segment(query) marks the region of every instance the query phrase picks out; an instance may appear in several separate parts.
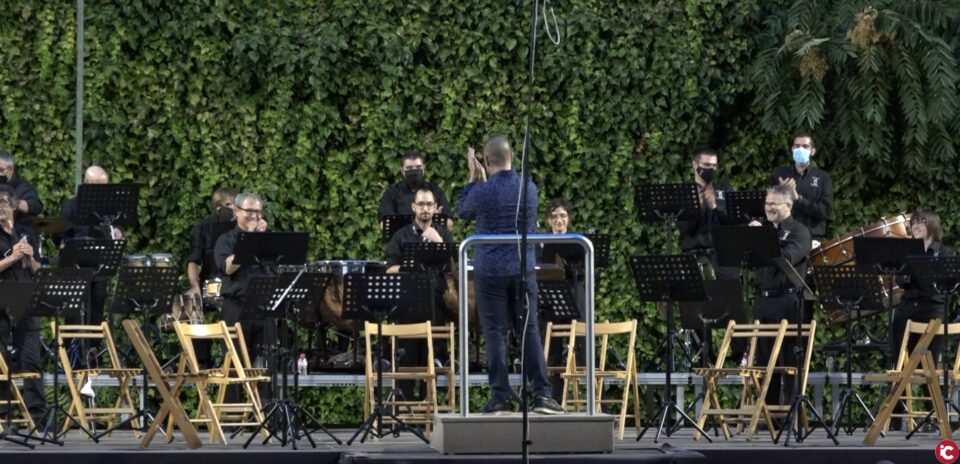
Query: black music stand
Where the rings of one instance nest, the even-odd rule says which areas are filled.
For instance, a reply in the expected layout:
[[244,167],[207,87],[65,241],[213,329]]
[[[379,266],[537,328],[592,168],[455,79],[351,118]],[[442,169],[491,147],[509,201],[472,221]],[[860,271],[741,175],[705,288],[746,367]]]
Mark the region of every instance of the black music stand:
[[127,240],[93,239],[79,239],[66,241],[60,253],[59,267],[64,268],[76,267],[77,268],[90,269],[94,271],[94,280],[101,281],[112,280],[120,267],[125,246]]
[[130,183],[123,184],[83,184],[78,187],[77,196],[77,224],[92,226],[96,225],[117,226],[135,226],[139,224],[138,217],[139,185]]
[[[883,308],[884,304],[880,281],[875,273],[862,271],[853,266],[813,266],[813,276],[820,293],[819,299],[824,310],[829,311],[839,309],[844,310],[851,321],[856,310],[858,321],[862,321],[860,314],[863,309]],[[847,360],[846,372],[847,380],[840,397],[840,403],[833,413],[833,433],[837,436],[842,428],[848,436],[853,434],[855,427],[853,421],[853,411],[858,403],[869,418],[865,428],[875,421],[875,417],[859,394],[854,390],[852,381],[853,339],[853,327],[847,330],[845,347]],[[846,420],[846,427],[842,426]]]
[[[575,281],[576,280],[579,267],[583,266],[585,259],[585,251],[582,245],[578,243],[548,243],[543,245],[541,253],[541,262],[546,263],[555,263],[558,256],[564,264],[573,269]],[[595,269],[599,269],[609,267],[610,243],[610,238],[609,234],[592,233],[587,233],[583,236],[591,241],[594,247],[594,265]]]
[[[943,371],[942,388],[946,407],[951,408],[960,415],[960,410],[950,394],[951,369],[947,353],[950,353],[949,322],[954,320],[950,313],[951,304],[960,292],[960,257],[956,256],[909,256],[907,261],[919,283],[925,290],[944,296],[945,321],[943,325],[944,347],[942,358]],[[907,439],[911,438],[923,425],[931,422],[935,410],[931,410],[920,423],[907,435]]]
[[[291,366],[298,351],[298,342],[296,334],[297,316],[300,312],[316,307],[322,299],[327,285],[332,275],[325,273],[310,273],[304,268],[296,273],[284,273],[277,277],[257,278],[273,282],[272,290],[267,295],[268,304],[256,307],[272,318],[281,320],[279,366]],[[322,423],[299,403],[299,370],[294,370],[293,399],[289,397],[288,368],[281,368],[281,388],[277,399],[263,408],[267,411],[263,421],[243,445],[246,449],[261,430],[265,430],[269,432],[263,442],[264,446],[272,437],[278,437],[283,447],[289,442],[295,451],[297,448],[297,440],[305,436],[312,447],[317,447],[307,426],[311,424],[325,433],[338,444],[343,444]],[[266,298],[251,294],[253,304],[264,302]],[[254,292],[267,286],[251,286]],[[291,328],[295,331],[291,338],[286,335]],[[307,420],[301,419],[301,414],[305,415]],[[238,429],[233,435],[239,434]]]
[[761,222],[766,222],[765,205],[766,191],[761,190],[759,191],[744,191],[726,192],[726,204],[727,216],[738,223],[746,224],[754,220]]
[[735,225],[733,226],[714,226],[711,231],[715,245],[719,266],[732,266],[755,269],[773,264],[773,258],[780,256],[779,240],[775,228],[767,226],[758,226]]
[[[82,315],[84,307],[89,300],[89,285],[93,277],[93,271],[84,269],[40,269],[39,274],[39,283],[34,293],[32,317],[53,317],[55,322],[54,336],[58,351],[63,348],[60,342],[59,329],[64,317]],[[62,412],[64,416],[97,443],[99,439],[72,417],[59,401],[59,372],[61,368],[58,355],[55,355],[53,380],[54,404],[48,408],[43,420],[44,430],[41,441],[64,446],[59,434],[60,426],[57,414]]]
[[886,291],[889,330],[887,351],[888,363],[897,359],[894,351],[900,347],[892,347],[892,342],[895,336],[893,332],[893,288],[896,282],[896,277],[908,274],[906,257],[911,256],[921,256],[925,253],[922,239],[884,238],[854,237],[853,242],[856,259],[856,267],[866,272],[874,272],[884,277],[887,285]]
[[679,303],[682,328],[699,331],[704,340],[701,349],[701,360],[705,368],[709,366],[711,357],[709,340],[713,329],[729,320],[742,321],[746,319],[745,307],[742,283],[738,280],[704,280],[703,284],[707,298],[702,301],[687,301]]
[[[658,413],[660,417],[659,426],[654,442],[657,443],[666,425],[666,435],[670,438],[674,427],[667,421],[671,413],[675,413],[699,431],[708,441],[712,441],[702,428],[673,401],[671,378],[673,372],[674,308],[679,301],[701,301],[706,299],[702,278],[696,258],[691,255],[652,255],[650,256],[631,256],[629,262],[641,301],[667,303],[666,380],[666,402],[661,407]],[[649,423],[637,436],[638,442],[650,427]]]
[[233,263],[237,265],[252,265],[259,264],[263,266],[282,265],[300,265],[305,264],[309,238],[309,234],[302,232],[240,232],[237,238]]
[[[383,347],[382,326],[387,319],[404,322],[411,319],[418,321],[427,320],[415,315],[417,304],[428,300],[432,303],[433,299],[429,292],[429,283],[418,274],[388,274],[380,275],[348,274],[344,277],[344,300],[343,315],[345,319],[375,321],[377,325],[377,358],[373,361],[376,365],[377,382],[376,391],[376,405],[371,413],[346,444],[351,445],[356,438],[362,434],[360,442],[364,442],[368,435],[379,439],[390,434],[397,436],[404,430],[409,431],[424,442],[430,442],[417,428],[412,427],[387,409],[383,402]],[[393,419],[393,425],[387,432],[382,429],[384,416]],[[401,307],[409,311],[398,311]]]
[[[398,215],[384,215],[380,217],[381,227],[381,242],[388,243],[396,232],[406,226],[411,225],[414,221],[416,215],[410,214],[400,214]],[[435,213],[432,218],[432,222],[434,225],[446,228],[446,223],[451,217],[442,213]]]
[[[423,272],[427,277],[431,285],[430,294],[434,295],[437,289],[446,284],[442,274],[449,269],[452,261],[457,259],[457,255],[459,248],[459,243],[453,242],[408,242],[401,244],[401,272]],[[431,304],[431,321],[438,321],[436,304]]]
[[636,205],[638,213],[638,219],[642,222],[662,222],[664,226],[665,246],[668,251],[672,249],[672,234],[678,220],[695,220],[702,214],[699,189],[696,183],[655,184],[645,184],[638,186],[636,194]]
[[538,296],[539,308],[543,316],[543,320],[554,323],[567,324],[574,320],[581,320],[582,316],[576,301],[570,282],[563,280],[546,280],[538,282]]
[[[3,295],[3,301],[0,305],[0,316],[7,322],[8,334],[12,343],[16,326],[19,322],[30,310],[36,284],[32,282],[0,281],[0,295]],[[12,428],[12,395],[14,387],[12,375],[8,379],[9,388],[5,411],[6,417],[6,423],[0,434],[0,441],[5,441],[34,449],[35,446],[28,442],[32,437],[28,434],[21,434]],[[6,361],[11,359],[7,343],[0,342],[2,349],[1,355]],[[12,374],[12,366],[8,362],[9,374]]]
[[[174,297],[178,292],[179,269],[171,267],[140,267],[122,266],[119,273],[119,280],[113,302],[110,308],[110,313],[118,313],[131,318],[139,312],[141,326],[146,327],[151,317],[169,310],[172,306]],[[142,420],[139,428],[146,430],[149,422],[153,421],[153,415],[147,410],[146,403],[148,392],[148,382],[146,368],[141,371],[141,399],[139,411],[112,427],[98,434],[97,438],[103,437],[124,426],[138,419]]]
[[[803,360],[804,356],[802,330],[803,332],[803,301],[816,301],[817,297],[807,285],[804,278],[786,258],[777,257],[773,259],[773,264],[780,269],[796,289],[802,298],[796,298],[796,310],[797,328],[796,335],[797,339],[794,351],[798,373],[794,376],[795,394],[788,413],[783,425],[774,439],[774,444],[778,443],[782,434],[786,431],[784,446],[789,447],[791,434],[795,433],[795,439],[798,444],[803,441],[818,427],[823,428],[835,445],[840,445],[835,435],[827,426],[821,414],[802,390],[802,384]],[[804,410],[811,412],[814,416],[815,420],[814,426],[804,434],[803,429],[805,423],[803,414]]]

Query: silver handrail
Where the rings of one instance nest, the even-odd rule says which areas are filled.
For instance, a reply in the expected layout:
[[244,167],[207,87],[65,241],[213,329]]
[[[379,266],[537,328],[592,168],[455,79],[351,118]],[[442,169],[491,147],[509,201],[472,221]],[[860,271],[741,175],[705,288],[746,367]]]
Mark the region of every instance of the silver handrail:
[[[461,242],[459,249],[459,303],[460,389],[460,417],[469,416],[469,341],[468,289],[467,250],[475,245],[516,244],[520,239],[520,235],[500,234],[496,235],[474,235]],[[585,344],[586,354],[586,380],[587,414],[591,416],[595,415],[594,328],[594,250],[592,242],[585,236],[578,234],[529,234],[527,242],[540,244],[553,243],[580,243],[585,250],[586,300],[585,316],[586,328]],[[536,311],[537,307],[530,310]]]

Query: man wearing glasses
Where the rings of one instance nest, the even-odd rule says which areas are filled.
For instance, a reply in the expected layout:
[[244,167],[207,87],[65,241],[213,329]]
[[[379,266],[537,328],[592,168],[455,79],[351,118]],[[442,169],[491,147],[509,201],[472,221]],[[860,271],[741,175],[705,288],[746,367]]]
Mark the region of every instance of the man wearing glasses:
[[[805,276],[808,263],[808,256],[811,249],[811,237],[808,228],[792,217],[792,211],[795,207],[793,192],[790,187],[783,185],[768,187],[765,202],[765,212],[767,219],[777,231],[781,256],[787,260],[796,270],[799,275]],[[759,268],[755,271],[756,298],[754,304],[754,318],[759,319],[761,323],[772,323],[779,324],[784,318],[791,323],[797,323],[797,310],[800,296],[796,288],[779,267],[772,263],[767,266]],[[788,366],[794,364],[793,348],[797,342],[796,338],[788,338],[782,345],[778,366]],[[775,374],[768,390],[766,398],[768,404],[783,404],[780,399],[781,383],[780,374]],[[772,339],[762,338],[757,365],[766,365],[772,346]],[[784,382],[788,402],[793,396],[794,382],[788,376]],[[761,223],[753,220],[749,225],[760,227]]]
[[[386,255],[387,273],[399,273],[402,261],[402,244],[412,242],[454,242],[453,237],[447,229],[439,224],[433,224],[433,216],[440,210],[433,193],[429,188],[421,186],[416,190],[414,200],[410,206],[415,213],[413,223],[396,231],[388,244]],[[404,351],[404,356],[400,357],[398,366],[423,366],[428,356],[426,343],[419,340],[402,340],[399,345]],[[450,322],[443,309],[443,295],[446,289],[446,281],[442,273],[436,272],[432,275],[434,294],[434,312],[431,322],[435,325],[442,325]],[[397,387],[408,401],[423,396],[424,392],[422,386],[418,396],[414,396],[416,381],[398,381]],[[436,359],[445,359],[446,347],[436,344],[434,354]]]
[[38,193],[33,185],[16,175],[15,161],[13,155],[6,150],[0,149],[0,184],[5,184],[9,186],[14,196],[17,200],[13,207],[15,216],[18,221],[27,218],[31,218],[39,216],[42,212],[43,206]]
[[219,271],[223,277],[222,291],[223,303],[221,318],[230,326],[240,321],[252,357],[260,354],[260,348],[271,342],[275,336],[273,325],[260,320],[241,319],[243,305],[246,290],[253,278],[268,275],[260,265],[244,265],[234,264],[234,252],[239,234],[243,232],[266,232],[267,224],[263,217],[262,201],[259,196],[253,193],[240,193],[235,198],[237,227],[221,235],[217,240],[214,252],[214,257]]
[[[0,185],[0,280],[30,281],[40,267],[39,256],[37,252],[38,241],[31,228],[19,224],[15,217],[17,198],[9,185]],[[11,354],[13,359],[7,362],[15,372],[41,372],[43,367],[40,356],[40,317],[28,317],[22,319],[16,327],[11,341],[8,322],[0,320],[0,342],[13,347]],[[46,406],[42,379],[25,379],[23,391],[24,401],[32,416],[37,420],[45,413]],[[6,384],[0,382],[0,400],[8,397],[10,391]]]
[[[439,210],[448,215],[452,214],[447,199],[442,190],[438,185],[426,181],[426,169],[422,154],[416,151],[407,151],[401,159],[401,175],[403,179],[389,187],[382,195],[378,211],[378,217],[382,220],[384,216],[393,215],[410,215],[415,213],[411,207],[415,200],[416,191],[422,188],[426,188],[432,192]],[[452,228],[452,221],[448,219],[446,225],[448,230]]]

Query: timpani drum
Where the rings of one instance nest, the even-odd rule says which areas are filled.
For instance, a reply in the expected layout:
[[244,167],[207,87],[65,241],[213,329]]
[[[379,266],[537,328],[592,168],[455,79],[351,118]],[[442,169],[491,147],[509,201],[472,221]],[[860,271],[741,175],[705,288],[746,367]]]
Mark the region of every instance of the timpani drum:
[[361,260],[322,260],[307,264],[307,272],[327,273],[333,275],[333,281],[326,289],[323,300],[320,306],[320,315],[322,321],[346,330],[353,330],[363,325],[357,321],[343,319],[344,274],[385,274],[387,264],[383,261]]

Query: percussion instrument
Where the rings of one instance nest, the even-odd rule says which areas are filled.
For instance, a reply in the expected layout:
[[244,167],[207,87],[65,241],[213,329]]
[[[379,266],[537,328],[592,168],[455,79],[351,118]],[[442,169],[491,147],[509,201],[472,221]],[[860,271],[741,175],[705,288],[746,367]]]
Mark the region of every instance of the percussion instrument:
[[322,303],[319,308],[322,321],[329,323],[346,330],[352,330],[362,327],[362,321],[343,320],[343,311],[344,281],[343,276],[347,274],[383,274],[387,270],[385,261],[359,260],[323,260],[313,262],[306,265],[308,272],[328,273],[333,275],[333,282],[326,289]]
[[154,267],[174,267],[174,262],[173,255],[169,253],[153,253],[150,257]]
[[[851,265],[855,264],[853,241],[855,237],[900,238],[911,238],[909,223],[911,214],[904,213],[890,218],[882,217],[880,221],[860,227],[829,241],[825,241],[811,251],[808,272],[812,272],[812,266],[839,265]],[[826,312],[827,320],[830,325],[841,324],[849,322],[849,316],[856,320],[857,314],[848,315],[846,311],[841,309]],[[893,305],[898,306],[903,290],[894,285],[893,292]],[[882,313],[882,309],[860,311],[860,317],[863,318]],[[890,298],[887,294],[888,283],[884,278],[878,277],[878,279],[884,279],[882,283],[885,298]]]
[[[459,289],[458,282],[459,272],[455,270],[445,273],[446,285],[446,290],[443,296],[444,304],[449,318],[453,321],[458,323],[459,319]],[[479,330],[479,322],[477,314],[476,299],[476,292],[475,288],[472,268],[468,268],[468,311],[469,323],[474,330]],[[538,281],[549,280],[563,280],[565,277],[565,271],[563,266],[548,264],[542,264],[536,267],[536,277]]]
[[122,265],[130,267],[172,267],[175,265],[173,255],[169,253],[155,253],[148,255],[148,254],[136,253],[122,256]]
[[191,294],[182,294],[174,297],[172,309],[171,313],[161,315],[158,319],[158,325],[161,330],[168,331],[173,330],[173,324],[176,322],[187,322],[191,324],[200,324],[204,323],[203,302],[199,295]]
[[27,221],[27,224],[33,229],[36,234],[46,236],[51,236],[64,233],[72,227],[72,223],[66,219],[60,218],[37,218]]
[[217,308],[222,309],[223,300],[221,295],[222,279],[218,277],[216,278],[206,279],[201,289],[201,293],[202,301],[205,305]]

